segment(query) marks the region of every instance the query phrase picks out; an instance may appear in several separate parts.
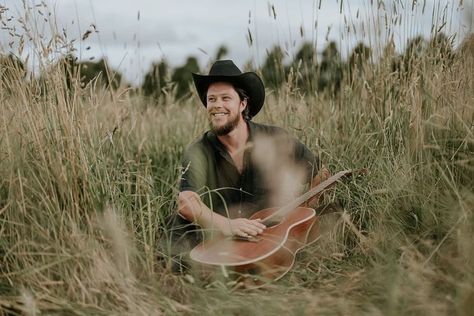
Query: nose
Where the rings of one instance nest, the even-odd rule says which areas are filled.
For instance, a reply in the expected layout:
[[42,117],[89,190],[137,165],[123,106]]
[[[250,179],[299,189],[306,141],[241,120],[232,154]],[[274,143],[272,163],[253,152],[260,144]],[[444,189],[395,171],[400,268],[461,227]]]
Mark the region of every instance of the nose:
[[215,102],[216,107],[222,107],[223,103],[223,100],[221,98],[217,98],[217,100]]
[[212,102],[212,104],[208,104],[207,108],[210,110],[211,109],[222,109],[223,107],[222,102],[219,100],[215,100],[217,101]]

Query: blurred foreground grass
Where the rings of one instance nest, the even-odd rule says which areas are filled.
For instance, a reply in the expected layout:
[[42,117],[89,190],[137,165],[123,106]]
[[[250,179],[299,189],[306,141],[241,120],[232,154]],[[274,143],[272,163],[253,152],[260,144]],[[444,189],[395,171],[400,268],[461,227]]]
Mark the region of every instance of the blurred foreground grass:
[[56,314],[61,315],[120,314],[147,315],[176,313],[230,315],[287,313],[294,314],[444,315],[448,314],[469,315],[474,308],[474,124],[474,55],[472,49],[460,50],[446,63],[424,55],[411,62],[409,71],[397,70],[383,60],[368,64],[355,80],[344,80],[337,98],[325,93],[304,94],[290,78],[277,94],[269,90],[266,105],[255,121],[283,126],[314,150],[333,171],[366,166],[371,171],[368,176],[338,187],[332,198],[343,203],[344,215],[327,215],[322,220],[323,233],[319,242],[304,249],[298,256],[294,269],[281,280],[263,289],[251,291],[236,291],[222,277],[208,283],[195,277],[174,275],[157,259],[165,257],[159,247],[166,238],[166,220],[174,210],[180,157],[184,147],[207,128],[205,114],[196,97],[178,101],[168,97],[156,104],[126,89],[103,90],[90,85],[82,89],[67,82],[61,69],[52,69],[42,81],[26,81],[19,76],[2,77],[0,84],[0,305],[3,314]]

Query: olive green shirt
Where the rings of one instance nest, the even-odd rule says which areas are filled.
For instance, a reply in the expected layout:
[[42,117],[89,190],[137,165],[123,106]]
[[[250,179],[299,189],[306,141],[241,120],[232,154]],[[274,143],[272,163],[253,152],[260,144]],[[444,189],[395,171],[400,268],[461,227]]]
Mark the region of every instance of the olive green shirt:
[[[269,198],[275,185],[272,181],[272,175],[282,165],[278,161],[290,162],[302,168],[304,174],[301,185],[308,184],[317,172],[319,167],[319,159],[303,144],[295,138],[291,136],[283,129],[278,127],[254,123],[248,121],[249,136],[244,154],[243,165],[243,171],[239,173],[232,159],[222,143],[212,131],[205,132],[202,137],[193,143],[185,150],[182,161],[182,170],[180,182],[180,191],[192,191],[198,193],[205,204],[212,210],[218,213],[232,218],[239,217],[248,217],[255,212],[261,209],[274,206]],[[267,146],[258,148],[255,146]]]

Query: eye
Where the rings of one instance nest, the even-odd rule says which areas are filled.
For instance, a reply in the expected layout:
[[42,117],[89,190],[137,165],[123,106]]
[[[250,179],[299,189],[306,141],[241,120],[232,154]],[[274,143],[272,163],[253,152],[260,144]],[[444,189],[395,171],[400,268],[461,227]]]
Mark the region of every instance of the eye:
[[213,97],[208,97],[207,100],[207,102],[214,102],[215,100],[215,98]]
[[226,101],[230,100],[230,97],[229,96],[225,96],[224,95],[223,100]]

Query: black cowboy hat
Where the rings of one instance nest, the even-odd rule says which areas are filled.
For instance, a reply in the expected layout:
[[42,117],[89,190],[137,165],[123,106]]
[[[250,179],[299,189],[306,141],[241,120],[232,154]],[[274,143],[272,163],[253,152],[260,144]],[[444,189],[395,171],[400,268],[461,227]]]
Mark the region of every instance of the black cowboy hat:
[[239,88],[245,90],[249,98],[247,105],[249,109],[249,114],[253,117],[260,111],[263,105],[265,97],[265,91],[263,83],[259,76],[253,72],[248,72],[242,73],[238,67],[230,60],[217,60],[212,66],[208,75],[202,75],[193,73],[193,79],[199,96],[205,107],[207,104],[207,92],[209,85],[215,82],[228,82]]

